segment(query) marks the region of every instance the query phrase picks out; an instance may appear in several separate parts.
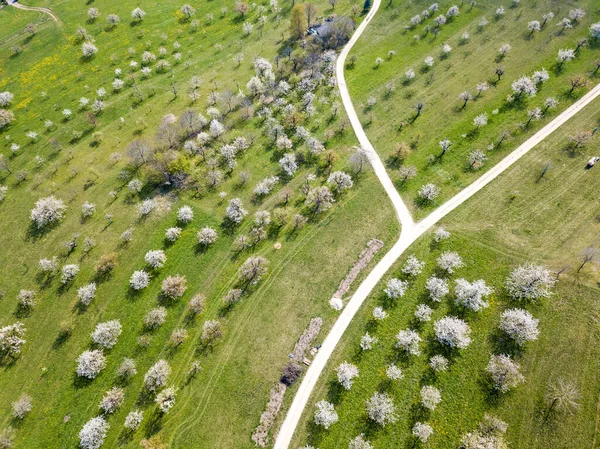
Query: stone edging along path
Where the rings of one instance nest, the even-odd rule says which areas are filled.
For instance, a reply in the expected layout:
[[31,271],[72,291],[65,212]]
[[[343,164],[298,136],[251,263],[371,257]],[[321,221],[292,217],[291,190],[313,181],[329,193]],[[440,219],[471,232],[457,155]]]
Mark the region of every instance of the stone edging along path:
[[386,170],[384,165],[368,139],[354,108],[347,87],[344,76],[345,61],[348,54],[374,16],[381,4],[381,0],[374,0],[372,8],[341,52],[337,60],[336,71],[341,98],[347,114],[361,146],[367,152],[374,171],[392,202],[401,225],[401,233],[398,240],[363,281],[341,313],[328,334],[309,368],[304,376],[277,436],[274,449],[288,449],[296,428],[316,384],[330,357],[351,321],[367,297],[385,274],[411,244],[448,214],[492,181],[544,139],[600,95],[600,83],[581,98],[467,187],[443,204],[422,220],[415,223],[408,209],[401,198]]

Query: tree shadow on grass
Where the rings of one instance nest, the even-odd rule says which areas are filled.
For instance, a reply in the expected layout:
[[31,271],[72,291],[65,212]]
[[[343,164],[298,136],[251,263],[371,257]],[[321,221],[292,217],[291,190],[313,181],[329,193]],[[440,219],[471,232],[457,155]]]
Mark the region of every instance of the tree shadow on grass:
[[146,422],[144,429],[144,434],[146,438],[150,438],[158,433],[162,429],[163,423],[163,414],[157,409],[155,409],[152,414]]
[[327,395],[326,400],[331,403],[335,405],[341,404],[343,397],[344,392],[346,391],[342,385],[335,379],[331,379],[328,383]]

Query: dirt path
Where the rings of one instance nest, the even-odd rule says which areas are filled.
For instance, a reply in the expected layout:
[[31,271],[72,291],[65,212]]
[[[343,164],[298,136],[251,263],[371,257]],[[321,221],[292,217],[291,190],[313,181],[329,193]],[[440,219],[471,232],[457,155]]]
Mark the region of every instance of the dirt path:
[[7,0],[9,5],[21,10],[41,12],[50,16],[55,22],[60,23],[60,19],[48,8],[42,7],[33,7],[24,5],[15,0]]

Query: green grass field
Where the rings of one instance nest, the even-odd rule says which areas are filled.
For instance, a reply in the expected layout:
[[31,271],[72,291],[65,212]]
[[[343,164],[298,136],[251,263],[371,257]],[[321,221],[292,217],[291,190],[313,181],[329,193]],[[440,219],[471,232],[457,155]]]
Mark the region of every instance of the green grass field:
[[[579,39],[589,37],[589,26],[600,19],[600,10],[595,2],[585,1],[561,2],[540,0],[520,2],[519,6],[512,8],[506,1],[504,17],[496,18],[495,11],[501,3],[494,1],[478,1],[472,10],[465,1],[459,15],[442,26],[438,34],[426,33],[425,27],[433,28],[433,18],[446,12],[453,2],[441,2],[439,11],[412,29],[404,29],[412,17],[427,8],[431,1],[394,2],[390,7],[386,1],[349,55],[357,61],[347,67],[346,78],[355,105],[369,138],[387,166],[403,197],[417,217],[422,217],[463,188],[570,104],[598,81],[598,72],[592,77],[598,55],[598,42],[590,41],[590,47],[581,47],[575,59],[558,68],[556,58],[559,49],[575,48]],[[508,104],[505,99],[511,92],[511,82],[543,68],[548,71],[551,79],[540,85],[536,96]],[[417,177],[403,183],[397,171],[401,165],[393,156],[395,145],[403,142],[412,148],[402,165],[417,168]],[[555,97],[561,103],[554,109],[549,109],[541,120],[531,122],[527,129],[521,129],[518,124],[527,122],[527,111],[537,107],[544,109],[543,102],[548,97]],[[583,8],[588,14],[572,28],[561,33],[557,23],[575,7]],[[441,190],[439,198],[424,206],[417,201],[417,190],[426,183],[435,183]],[[489,158],[479,170],[470,169],[466,155],[475,150],[482,150]],[[531,37],[526,25],[533,20],[542,21],[542,13],[553,12],[555,17]],[[569,80],[577,75],[589,80],[588,87],[576,89],[571,95]],[[487,113],[488,124],[477,129],[473,123],[474,117]],[[449,139],[453,144],[441,159],[439,141]],[[467,90],[473,97],[464,109],[458,95]],[[421,116],[413,122],[416,111],[412,107],[419,102],[424,104]],[[499,58],[499,49],[505,43],[512,47],[504,58]],[[487,81],[489,89],[478,96],[476,85]],[[413,68],[416,77],[407,83],[405,71]],[[510,136],[502,145],[498,146],[501,132],[509,132]],[[434,57],[433,67],[426,69],[424,61],[427,56]],[[504,74],[498,83],[495,68],[503,67]],[[442,50],[445,43],[453,50],[444,57]],[[374,106],[368,107],[369,96],[377,100]],[[490,23],[481,28],[479,24],[483,17]],[[382,65],[376,66],[376,58],[382,58]],[[463,32],[470,34],[467,40],[462,39]],[[387,85],[392,84],[394,90],[390,92]],[[394,51],[396,55],[388,56],[388,51]]]
[[[14,363],[0,366],[0,428],[12,427],[16,429],[15,447],[77,447],[81,425],[101,413],[98,404],[105,391],[119,382],[115,373],[124,356],[136,359],[138,374],[125,387],[125,403],[108,421],[111,427],[103,447],[139,447],[139,440],[157,434],[171,448],[208,448],[253,447],[250,437],[290,351],[312,317],[323,316],[325,333],[335,317],[327,302],[370,238],[378,237],[389,247],[399,233],[394,213],[376,178],[369,171],[355,178],[355,187],[339,198],[333,208],[294,234],[290,224],[237,257],[231,248],[237,235],[250,231],[252,214],[232,236],[220,228],[228,200],[240,196],[249,212],[279,207],[278,188],[262,202],[252,201],[252,189],[265,175],[277,173],[279,154],[261,134],[261,119],[242,120],[241,110],[226,116],[227,139],[252,133],[257,140],[217,189],[179,190],[146,187],[139,195],[128,195],[119,174],[126,166],[126,147],[134,138],[154,139],[156,127],[166,113],[178,115],[189,107],[204,113],[209,91],[244,88],[253,73],[252,60],[259,55],[273,60],[286,44],[290,2],[282,2],[281,20],[270,17],[263,29],[257,24],[258,12],[253,9],[243,21],[236,17],[234,1],[194,4],[200,25],[194,33],[190,23],[178,20],[176,4],[145,1],[138,4],[148,13],[141,24],[129,24],[132,5],[98,0],[89,5],[72,2],[30,2],[31,6],[50,6],[62,21],[61,27],[38,13],[5,8],[0,13],[3,29],[0,36],[0,88],[16,95],[11,108],[17,120],[2,132],[2,152],[12,173],[1,172],[0,183],[10,189],[0,207],[0,230],[2,234],[0,326],[23,320],[28,331],[22,353]],[[90,334],[98,322],[119,318],[124,330],[115,348],[107,352],[107,366],[95,380],[82,383],[75,374],[77,356],[91,345]],[[177,405],[168,415],[159,416],[156,406],[140,396],[145,371],[159,358],[166,358],[174,369],[170,382],[178,388]],[[158,304],[161,279],[177,273],[187,276],[188,290],[184,297],[168,308],[167,322],[152,334],[149,347],[141,348],[136,341],[143,333],[142,316]],[[127,73],[130,59],[139,60],[143,50],[157,51],[163,44],[173,71],[136,78],[143,100],[139,105],[131,85],[114,94],[111,87],[116,67]],[[240,264],[253,252],[269,259],[269,273],[250,296],[223,316],[221,298],[235,282]],[[65,220],[42,236],[31,232],[28,215],[36,200],[54,193],[69,205]],[[118,256],[118,266],[110,279],[99,284],[96,298],[86,310],[77,307],[76,289],[92,280],[98,257],[113,250]],[[164,248],[169,259],[144,292],[133,296],[127,287],[132,271],[143,268],[145,251]],[[38,259],[55,255],[64,263],[78,263],[82,269],[69,289],[60,288],[58,277],[45,284],[37,276]],[[304,124],[321,139],[327,129],[337,130],[343,116],[328,117],[335,93],[323,90],[318,93],[330,104],[319,103],[318,114]],[[318,161],[305,164],[287,186],[294,190],[289,212],[304,211],[300,189],[308,173],[317,172],[321,181],[327,172]],[[77,104],[82,95],[94,99],[99,86],[107,88],[106,108],[93,128]],[[332,137],[326,145],[339,156],[333,168],[347,170],[355,139],[350,130]],[[225,335],[212,351],[200,351],[199,338],[204,320],[222,317]],[[175,244],[165,245],[164,231],[176,223],[176,208],[189,203],[196,215]],[[81,59],[81,45],[72,42],[78,26],[85,26],[100,51],[89,62]],[[21,288],[38,291],[38,304],[28,316],[18,316],[16,296]],[[33,411],[22,421],[11,419],[11,404],[24,392],[33,397]],[[211,225],[221,234],[216,244],[205,251],[198,251],[195,234],[200,227]],[[186,302],[197,292],[207,295],[207,309],[193,321],[186,320]],[[126,414],[139,407],[146,415],[140,430],[129,436],[122,429]],[[160,206],[147,220],[138,220],[135,206],[148,195],[160,199]],[[190,338],[175,351],[166,345],[173,328],[186,327]],[[202,77],[201,99],[193,106],[187,96],[188,82],[195,75]],[[79,211],[85,200],[96,204],[97,213],[83,223]],[[62,244],[79,233],[79,247],[66,258]],[[118,13],[122,22],[110,32],[103,28],[108,13]],[[194,359],[203,367],[195,380],[186,384],[186,374]],[[118,245],[121,232],[135,226],[134,240],[127,246]],[[72,324],[73,333],[65,342],[58,338],[61,321]],[[198,159],[192,160],[193,176],[202,181],[207,171]],[[87,7],[95,6],[103,13],[96,23],[87,23]],[[98,245],[86,256],[81,248],[85,237],[93,238]],[[241,31],[245,19],[256,25],[252,34],[244,38]],[[251,180],[241,187],[237,179],[239,171],[251,172]],[[178,65],[173,57],[175,40],[181,45],[182,61]],[[123,153],[123,161],[113,164],[109,159],[112,152]],[[71,108],[74,117],[63,122],[61,110]],[[347,12],[351,2],[339,2],[335,11]],[[33,37],[22,29],[29,23],[37,24]],[[242,52],[245,57],[239,68],[233,58]],[[137,175],[147,182],[152,174],[144,170]],[[32,130],[39,135],[33,143],[25,134]],[[325,1],[319,3],[322,15],[329,13]],[[14,142],[22,148],[13,156],[10,147]],[[44,130],[45,119],[55,122],[49,131]],[[110,226],[103,216],[108,213],[114,217]],[[108,195],[111,190],[119,190],[116,200]],[[97,131],[102,133],[101,143],[94,142]],[[51,139],[62,145],[58,153]],[[217,195],[221,191],[228,193],[224,200]],[[173,81],[179,94],[173,96]]]
[[[445,219],[443,225],[453,234],[449,240],[436,245],[429,233],[416,242],[403,259],[412,254],[427,262],[425,270],[412,282],[406,295],[391,307],[382,291],[388,279],[399,275],[404,260],[399,261],[372,295],[350,327],[316,388],[293,446],[298,447],[307,442],[320,449],[346,447],[350,439],[362,432],[377,447],[419,447],[411,435],[411,428],[417,420],[430,422],[435,433],[424,447],[457,448],[462,435],[475,429],[486,411],[509,423],[507,438],[512,448],[538,448],[561,447],[584,448],[598,447],[597,429],[600,386],[596,373],[598,369],[598,266],[591,262],[577,275],[576,270],[581,263],[583,248],[597,247],[600,228],[597,187],[600,175],[596,169],[585,170],[586,161],[598,151],[598,136],[579,154],[572,156],[565,150],[569,135],[575,131],[588,130],[598,125],[600,101],[596,100],[489,185]],[[544,263],[555,273],[566,268],[551,298],[525,307],[539,320],[540,337],[516,355],[526,382],[504,396],[490,394],[484,371],[491,353],[501,350],[497,329],[501,311],[516,304],[504,292],[504,281],[512,268],[526,262]],[[472,328],[472,344],[454,358],[447,372],[435,375],[427,365],[429,357],[435,353],[432,322],[449,313],[457,314],[452,295],[437,305],[428,300],[423,283],[435,269],[435,259],[444,250],[455,250],[462,256],[466,265],[450,278],[483,279],[494,288],[489,307],[481,312],[461,314]],[[559,378],[570,379],[580,392],[579,408],[573,415],[556,415],[545,421],[546,407],[544,397],[548,384]],[[377,390],[387,392],[394,399],[399,421],[382,429],[368,420],[364,402]],[[421,357],[404,358],[394,346],[397,332],[408,327],[417,329],[423,340]],[[322,399],[334,402],[340,420],[327,431],[312,424],[315,402]],[[344,391],[337,383],[334,370],[344,360],[357,364],[360,373],[350,391]],[[419,391],[422,385],[434,385],[442,391],[442,402],[432,413],[425,413],[419,405]],[[424,302],[434,307],[433,320],[419,327],[412,316],[418,304]],[[405,378],[390,385],[386,380],[385,367],[392,362],[399,363]],[[360,353],[359,340],[366,331],[379,339],[373,350]],[[384,305],[390,315],[383,322],[374,322],[371,313],[376,305]],[[552,168],[540,178],[543,169],[549,162]]]

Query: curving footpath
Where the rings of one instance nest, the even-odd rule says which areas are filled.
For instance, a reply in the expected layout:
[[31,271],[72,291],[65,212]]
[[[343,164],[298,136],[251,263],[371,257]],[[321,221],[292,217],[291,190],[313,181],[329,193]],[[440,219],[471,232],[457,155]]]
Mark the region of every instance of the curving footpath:
[[42,7],[33,7],[20,4],[17,0],[8,0],[8,4],[18,9],[29,11],[34,11],[41,12],[50,16],[55,22],[59,23],[60,21],[58,17],[48,8]]
[[362,148],[366,150],[375,172],[392,202],[401,225],[401,233],[399,239],[378,263],[361,284],[345,307],[328,334],[302,380],[277,436],[274,449],[288,449],[298,423],[314,388],[330,357],[351,321],[365,300],[384,275],[411,244],[444,217],[492,181],[544,139],[600,95],[600,83],[585,95],[470,185],[435,210],[428,216],[416,224],[388,174],[379,156],[368,139],[353,106],[344,77],[344,70],[346,57],[381,5],[381,0],[374,0],[372,8],[342,51],[337,61],[336,69],[341,98],[352,126]]

